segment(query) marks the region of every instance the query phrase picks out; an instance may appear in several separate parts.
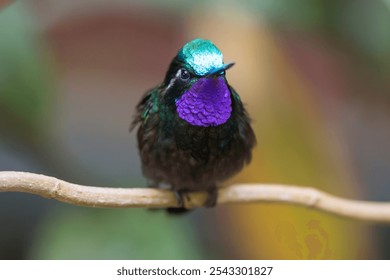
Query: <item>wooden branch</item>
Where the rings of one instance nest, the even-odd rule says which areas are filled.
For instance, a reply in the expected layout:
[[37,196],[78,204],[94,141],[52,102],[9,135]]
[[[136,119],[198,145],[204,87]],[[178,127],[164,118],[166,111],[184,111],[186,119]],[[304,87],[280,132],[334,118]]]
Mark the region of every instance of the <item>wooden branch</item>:
[[[148,188],[114,188],[85,186],[74,184],[48,176],[22,172],[2,171],[0,175],[0,192],[22,192],[34,194],[79,206],[120,208],[135,207],[158,208],[177,207],[176,199],[172,191]],[[339,216],[374,222],[390,223],[390,203],[382,202],[359,201],[341,198],[326,193],[313,188],[275,184],[238,184],[219,189],[218,204],[231,203],[248,203],[271,202],[295,204],[310,207]],[[189,195],[185,202],[186,208],[193,208],[202,206],[207,198],[207,194],[203,192],[197,192]]]

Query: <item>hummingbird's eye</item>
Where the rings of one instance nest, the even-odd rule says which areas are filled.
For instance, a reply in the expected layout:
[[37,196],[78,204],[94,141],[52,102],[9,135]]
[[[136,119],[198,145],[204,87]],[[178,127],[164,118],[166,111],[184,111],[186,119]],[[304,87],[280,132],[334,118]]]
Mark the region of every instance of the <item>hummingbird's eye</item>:
[[188,81],[190,79],[190,75],[189,71],[185,69],[181,69],[180,72],[180,79],[183,81]]

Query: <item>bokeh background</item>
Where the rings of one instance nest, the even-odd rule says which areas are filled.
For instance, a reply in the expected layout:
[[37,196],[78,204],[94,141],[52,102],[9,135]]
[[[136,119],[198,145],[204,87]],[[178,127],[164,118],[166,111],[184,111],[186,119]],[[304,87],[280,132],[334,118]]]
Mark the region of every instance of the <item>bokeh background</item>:
[[[210,39],[222,50],[226,61],[236,61],[236,66],[228,71],[228,79],[240,94],[251,114],[258,142],[252,163],[240,174],[225,184],[237,182],[273,182],[312,186],[342,197],[382,201],[390,199],[390,1],[343,0],[339,1],[317,0],[192,1],[58,0],[33,0],[8,3],[2,0],[0,14],[0,170],[30,171],[49,175],[80,184],[119,187],[139,187],[147,185],[141,174],[134,133],[130,134],[128,128],[136,104],[145,90],[161,82],[171,59],[185,42],[197,37]],[[376,225],[340,218],[301,207],[271,204],[255,205],[228,205],[210,209],[199,209],[181,217],[170,217],[163,211],[151,211],[140,209],[91,209],[67,205],[28,194],[0,193],[0,258],[6,259],[390,259],[390,227],[383,225]]]

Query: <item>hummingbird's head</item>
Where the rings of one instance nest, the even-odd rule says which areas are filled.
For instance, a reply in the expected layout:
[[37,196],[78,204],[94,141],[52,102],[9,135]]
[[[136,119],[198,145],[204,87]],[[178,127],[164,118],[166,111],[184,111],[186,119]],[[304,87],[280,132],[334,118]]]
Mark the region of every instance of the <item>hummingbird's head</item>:
[[210,41],[202,39],[194,39],[183,46],[173,60],[165,77],[164,86],[166,89],[165,97],[166,101],[174,106],[180,118],[195,126],[217,126],[226,122],[230,116],[231,112],[231,103],[230,90],[225,77],[225,71],[234,65],[234,63],[224,64],[222,52]]
[[188,69],[194,74],[198,76],[209,76],[215,74],[224,74],[224,71],[233,66],[233,63],[227,64],[223,64],[223,55],[219,49],[210,41],[201,39],[196,39],[184,45],[184,47],[179,51],[177,56],[179,60],[183,62]]

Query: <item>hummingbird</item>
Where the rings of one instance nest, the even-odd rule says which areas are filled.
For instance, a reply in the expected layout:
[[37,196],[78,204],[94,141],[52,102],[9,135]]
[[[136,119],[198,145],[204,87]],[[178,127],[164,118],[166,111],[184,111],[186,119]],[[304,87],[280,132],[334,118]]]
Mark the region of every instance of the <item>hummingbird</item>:
[[213,207],[217,204],[218,188],[221,183],[239,172],[244,166],[250,162],[252,150],[256,143],[256,138],[251,125],[251,121],[238,94],[229,84],[226,78],[226,71],[232,67],[235,63],[223,63],[223,53],[209,40],[199,38],[186,43],[172,60],[162,83],[146,92],[136,107],[136,113],[130,126],[130,131],[139,126],[137,133],[139,152],[142,164],[142,172],[155,188],[165,184],[174,191],[179,208],[168,208],[168,212],[179,213],[187,211],[184,207],[184,200],[188,193],[199,191],[206,191],[208,195],[204,206]]

